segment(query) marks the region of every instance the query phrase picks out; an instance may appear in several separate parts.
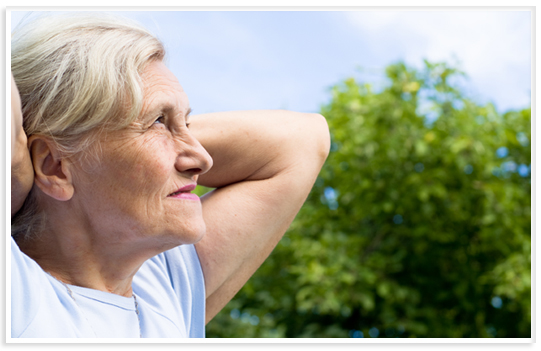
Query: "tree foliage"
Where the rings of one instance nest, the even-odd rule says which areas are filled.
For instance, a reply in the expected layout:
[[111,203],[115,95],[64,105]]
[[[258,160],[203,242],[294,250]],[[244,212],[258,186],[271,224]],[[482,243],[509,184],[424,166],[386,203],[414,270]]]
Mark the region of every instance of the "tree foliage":
[[379,91],[350,78],[332,88],[332,100],[321,112],[328,120],[332,138],[331,152],[308,199],[283,239],[269,258],[231,302],[207,326],[207,337],[530,337],[531,323],[531,253],[530,109],[499,114],[491,104],[480,105],[465,96],[461,87],[462,74],[446,64],[425,62],[425,67],[418,70],[399,63],[387,67],[388,85]]

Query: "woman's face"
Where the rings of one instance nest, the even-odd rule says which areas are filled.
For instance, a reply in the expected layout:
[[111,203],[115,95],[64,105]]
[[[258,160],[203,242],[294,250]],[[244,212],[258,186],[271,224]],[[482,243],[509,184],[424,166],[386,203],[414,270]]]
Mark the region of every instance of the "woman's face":
[[148,66],[142,74],[144,93],[144,104],[142,113],[137,121],[124,130],[107,133],[99,137],[100,160],[90,172],[81,171],[74,175],[74,199],[83,210],[89,227],[95,231],[94,235],[106,235],[108,240],[121,242],[127,239],[132,243],[159,244],[165,248],[196,242],[201,239],[205,232],[201,203],[198,197],[190,192],[195,186],[199,175],[209,170],[212,165],[211,157],[191,133],[188,127],[189,101],[177,79],[162,62],[154,62]]

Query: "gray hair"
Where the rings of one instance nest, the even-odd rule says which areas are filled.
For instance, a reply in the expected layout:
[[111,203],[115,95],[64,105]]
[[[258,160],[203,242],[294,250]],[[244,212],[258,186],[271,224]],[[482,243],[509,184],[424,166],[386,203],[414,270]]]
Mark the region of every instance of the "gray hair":
[[[105,130],[119,130],[134,122],[141,112],[143,101],[141,74],[147,64],[165,58],[164,45],[148,31],[132,21],[107,14],[82,13],[51,16],[41,16],[17,29],[12,33],[11,46],[11,69],[21,97],[24,130],[28,136],[37,134],[49,137],[65,157],[71,157],[82,153],[95,143],[97,134]],[[30,235],[42,220],[33,188],[21,210],[12,218],[12,236],[17,237]]]

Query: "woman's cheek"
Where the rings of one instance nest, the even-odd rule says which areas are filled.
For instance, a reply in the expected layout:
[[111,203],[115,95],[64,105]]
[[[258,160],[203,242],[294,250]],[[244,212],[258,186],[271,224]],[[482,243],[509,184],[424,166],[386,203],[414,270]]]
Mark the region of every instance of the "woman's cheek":
[[[171,173],[171,169],[174,168],[174,158],[172,162],[168,159],[168,155],[171,155],[171,151],[167,147],[166,143],[157,142],[146,144],[146,147],[140,148],[138,153],[135,155],[132,166],[134,170],[133,174],[132,174],[136,181],[140,181],[144,187],[148,187],[155,190],[164,186],[168,178]],[[158,148],[155,146],[161,146]]]

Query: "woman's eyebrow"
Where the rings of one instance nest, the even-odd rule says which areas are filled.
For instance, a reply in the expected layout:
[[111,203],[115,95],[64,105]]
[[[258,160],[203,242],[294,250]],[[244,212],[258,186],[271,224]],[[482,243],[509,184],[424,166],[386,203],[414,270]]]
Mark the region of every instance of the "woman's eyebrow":
[[[176,109],[174,106],[170,105],[166,105],[164,106],[158,106],[155,108],[148,111],[144,114],[153,116],[160,113],[166,113],[164,114],[174,113]],[[188,118],[189,116],[192,112],[193,111],[191,107],[189,107],[185,114],[185,118]]]

